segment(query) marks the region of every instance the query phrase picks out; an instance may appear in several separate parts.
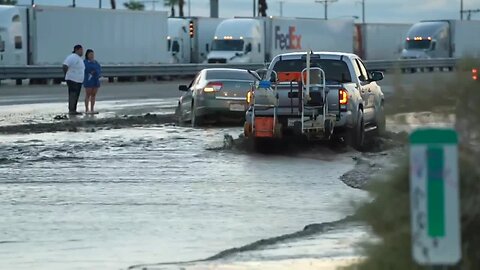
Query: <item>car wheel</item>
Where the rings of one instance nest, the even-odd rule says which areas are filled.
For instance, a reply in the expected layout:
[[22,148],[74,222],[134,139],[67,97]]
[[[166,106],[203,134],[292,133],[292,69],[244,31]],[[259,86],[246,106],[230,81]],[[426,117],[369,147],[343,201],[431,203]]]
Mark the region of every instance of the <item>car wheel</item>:
[[177,123],[181,125],[184,124],[184,120],[182,115],[181,104],[179,103],[175,110],[175,116]]
[[384,105],[382,104],[379,110],[376,121],[377,129],[376,135],[379,136],[384,136],[386,132],[386,120],[384,108]]
[[197,115],[196,107],[195,102],[192,103],[191,114],[191,123],[192,127],[197,127],[201,125],[202,124],[202,120],[200,116]]
[[357,120],[355,126],[350,130],[349,134],[350,140],[349,140],[352,147],[359,151],[362,151],[364,147],[365,143],[365,126],[363,112],[362,110],[359,110],[357,114]]

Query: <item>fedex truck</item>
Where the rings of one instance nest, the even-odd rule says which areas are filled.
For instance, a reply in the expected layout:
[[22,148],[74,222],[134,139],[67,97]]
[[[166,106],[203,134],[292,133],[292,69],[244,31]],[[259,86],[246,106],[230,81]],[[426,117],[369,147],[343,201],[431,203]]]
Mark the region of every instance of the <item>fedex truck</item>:
[[424,21],[414,24],[408,31],[404,43],[404,48],[402,52],[402,58],[406,59],[427,58],[445,58],[480,57],[480,21],[438,20],[436,21]]
[[75,44],[82,44],[84,48],[92,48],[96,53],[96,58],[103,64],[124,64],[129,65],[166,63],[168,59],[167,44],[167,12],[138,11],[42,6],[0,6],[0,66],[49,65],[61,65]]
[[303,51],[307,50],[320,51],[330,51],[353,52],[353,37],[354,25],[353,20],[326,20],[302,18],[279,18],[271,17],[269,18],[237,18],[225,20],[219,24],[216,30],[210,53],[208,55],[208,63],[264,63],[271,60],[275,56],[282,53]]
[[190,18],[168,18],[168,39],[169,63],[201,63],[205,61],[210,50],[211,43],[215,35],[216,27],[224,20],[220,18],[192,17]]

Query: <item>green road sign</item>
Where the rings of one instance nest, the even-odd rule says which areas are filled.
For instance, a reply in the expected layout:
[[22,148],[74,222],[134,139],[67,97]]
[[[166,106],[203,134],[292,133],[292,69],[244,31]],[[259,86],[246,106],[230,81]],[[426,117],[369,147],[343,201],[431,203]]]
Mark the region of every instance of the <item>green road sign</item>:
[[448,265],[455,264],[461,259],[460,239],[459,199],[458,180],[458,138],[456,132],[450,129],[420,129],[413,132],[410,136],[410,188],[413,256],[416,262],[423,265]]

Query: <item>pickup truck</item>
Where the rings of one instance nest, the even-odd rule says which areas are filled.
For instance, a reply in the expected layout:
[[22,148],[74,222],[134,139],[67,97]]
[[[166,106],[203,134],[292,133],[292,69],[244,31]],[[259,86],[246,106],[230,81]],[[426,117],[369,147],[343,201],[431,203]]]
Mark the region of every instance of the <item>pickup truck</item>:
[[384,96],[377,82],[383,79],[383,73],[375,71],[368,71],[363,62],[357,55],[346,53],[322,52],[299,52],[278,55],[272,61],[267,70],[263,70],[264,78],[246,95],[249,108],[246,113],[246,121],[244,127],[244,133],[246,137],[262,140],[301,135],[309,139],[330,139],[337,135],[344,139],[355,148],[360,150],[364,148],[366,140],[366,134],[379,134],[385,131]]

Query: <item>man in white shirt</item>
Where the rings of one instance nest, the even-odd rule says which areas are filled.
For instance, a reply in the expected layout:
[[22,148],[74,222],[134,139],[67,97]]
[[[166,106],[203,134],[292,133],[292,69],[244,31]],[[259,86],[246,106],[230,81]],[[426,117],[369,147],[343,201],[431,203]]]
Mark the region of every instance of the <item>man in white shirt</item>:
[[68,87],[69,95],[69,115],[78,115],[82,113],[77,112],[77,106],[81,90],[82,85],[84,81],[84,73],[85,67],[83,59],[81,58],[83,55],[83,47],[80,45],[75,45],[73,51],[65,60],[63,64],[63,69]]

